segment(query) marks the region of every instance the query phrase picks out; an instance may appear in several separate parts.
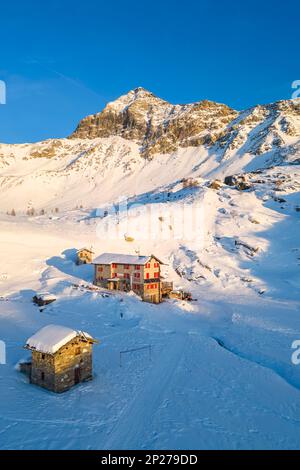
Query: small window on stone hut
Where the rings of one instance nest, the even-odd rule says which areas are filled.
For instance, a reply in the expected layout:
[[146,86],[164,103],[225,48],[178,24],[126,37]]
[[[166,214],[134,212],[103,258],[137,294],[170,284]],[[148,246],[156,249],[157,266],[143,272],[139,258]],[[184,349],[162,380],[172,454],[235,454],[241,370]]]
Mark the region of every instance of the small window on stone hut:
[[81,348],[79,347],[78,346],[75,350],[75,354],[78,355],[81,353]]
[[45,379],[45,373],[43,372],[41,372],[41,380],[44,381]]
[[45,354],[42,354],[42,358],[44,361],[45,357]]

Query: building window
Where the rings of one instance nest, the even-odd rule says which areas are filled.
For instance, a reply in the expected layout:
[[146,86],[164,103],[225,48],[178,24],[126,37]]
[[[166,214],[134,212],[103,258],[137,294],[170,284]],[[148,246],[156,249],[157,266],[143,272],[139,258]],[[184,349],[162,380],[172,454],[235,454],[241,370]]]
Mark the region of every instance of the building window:
[[158,284],[157,286],[157,284],[152,284],[150,285],[146,288],[157,289]]
[[112,268],[117,268],[117,264],[116,263],[112,263]]
[[147,268],[150,268],[150,263],[148,263],[144,266]]
[[159,263],[155,262],[157,263],[154,263],[154,267],[156,268],[159,267]]
[[75,350],[75,354],[78,355],[82,352],[81,351],[80,347],[77,347]]
[[149,279],[149,273],[146,273],[146,279]]
[[45,358],[45,354],[42,354],[42,360],[46,359]]
[[135,269],[138,270],[140,270],[141,266],[140,268],[140,265],[135,265]]
[[155,278],[159,278],[159,272],[155,272],[154,275]]
[[136,278],[140,278],[140,273],[135,273],[134,276]]
[[125,265],[124,268],[125,269],[130,269],[129,265]]
[[99,266],[98,267],[98,271],[101,272],[103,271],[103,267]]
[[41,372],[41,380],[44,381],[45,379],[45,373],[43,372]]

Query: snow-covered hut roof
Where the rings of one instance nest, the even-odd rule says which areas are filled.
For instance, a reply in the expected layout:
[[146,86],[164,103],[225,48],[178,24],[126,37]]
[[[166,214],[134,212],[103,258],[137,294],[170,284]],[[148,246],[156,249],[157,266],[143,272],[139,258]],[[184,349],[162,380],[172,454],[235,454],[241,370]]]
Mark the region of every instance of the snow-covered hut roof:
[[81,251],[88,251],[90,253],[94,254],[94,250],[93,252],[91,248],[83,247],[79,249],[78,248],[77,253],[83,252]]
[[56,297],[54,295],[47,292],[40,292],[36,293],[35,297],[42,300],[47,301],[52,300],[56,300]]
[[94,259],[93,264],[110,264],[114,263],[119,264],[126,264],[143,265],[145,264],[153,257],[162,264],[163,264],[156,256],[152,255],[148,256],[136,255],[121,254],[115,253],[104,253]]
[[44,327],[28,339],[25,347],[28,349],[32,349],[43,353],[50,354],[54,354],[62,347],[77,336],[80,336],[86,339],[92,340],[94,341],[92,337],[87,333],[70,329],[70,328],[58,325],[51,324]]

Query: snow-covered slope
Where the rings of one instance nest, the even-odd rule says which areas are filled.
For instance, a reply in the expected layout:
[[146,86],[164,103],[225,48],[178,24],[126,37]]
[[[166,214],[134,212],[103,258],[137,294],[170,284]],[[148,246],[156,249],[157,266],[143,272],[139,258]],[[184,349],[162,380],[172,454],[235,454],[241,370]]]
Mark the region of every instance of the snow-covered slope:
[[[0,366],[0,379],[7,385],[0,390],[0,448],[299,448],[300,396],[300,369],[291,362],[291,343],[299,338],[300,292],[300,100],[284,101],[239,112],[209,101],[176,107],[140,88],[109,104],[101,113],[84,119],[70,138],[23,145],[0,145],[0,261],[0,336],[7,344],[7,366]],[[95,349],[95,380],[58,397],[32,386],[13,368],[22,356],[22,347],[27,338],[47,324],[65,325],[73,330],[86,331],[102,341]],[[103,252],[154,254],[167,263],[164,274],[175,286],[192,292],[194,302],[167,301],[157,306],[143,303],[133,294],[109,294],[90,290],[93,276],[92,266],[75,266],[75,249],[92,245],[97,256]],[[40,312],[30,299],[36,290],[52,292],[58,300]],[[152,358],[146,352],[127,354],[120,368],[120,351],[152,345]],[[17,215],[7,215],[13,208]]]

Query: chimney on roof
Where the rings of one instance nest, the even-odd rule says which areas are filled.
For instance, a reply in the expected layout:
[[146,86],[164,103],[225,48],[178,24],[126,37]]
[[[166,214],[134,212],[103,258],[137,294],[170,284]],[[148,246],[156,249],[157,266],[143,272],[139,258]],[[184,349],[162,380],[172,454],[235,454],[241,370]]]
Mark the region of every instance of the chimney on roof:
[[140,254],[140,248],[137,248],[135,251],[135,252],[138,256],[138,257],[142,256]]

